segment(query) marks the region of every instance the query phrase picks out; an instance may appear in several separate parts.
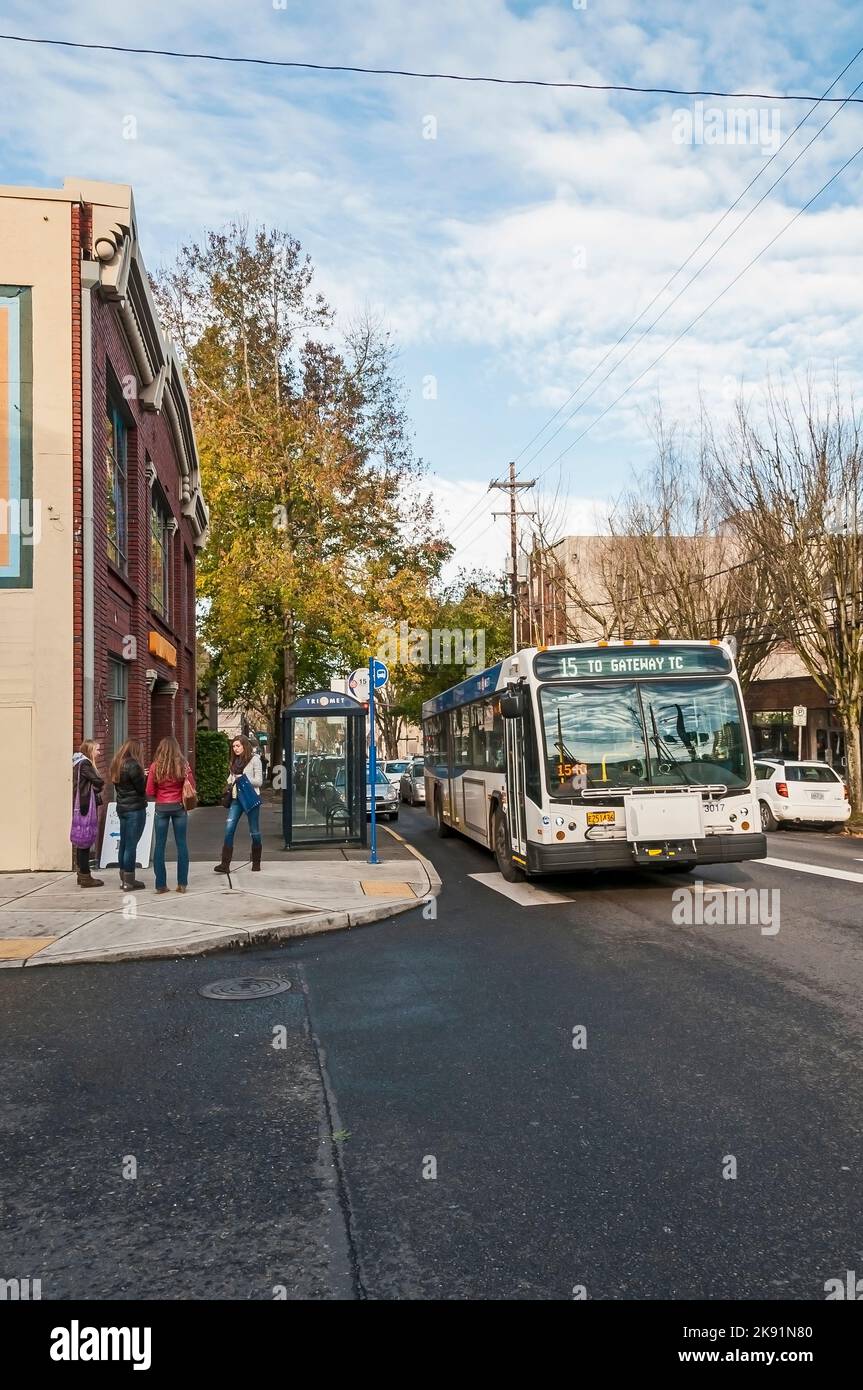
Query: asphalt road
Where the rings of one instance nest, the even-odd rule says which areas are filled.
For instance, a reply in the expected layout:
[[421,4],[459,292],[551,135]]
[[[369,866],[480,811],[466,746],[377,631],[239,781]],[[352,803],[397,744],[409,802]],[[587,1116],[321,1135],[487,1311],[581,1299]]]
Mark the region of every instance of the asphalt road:
[[[390,921],[262,951],[181,961],[0,972],[0,1129],[2,1133],[0,1277],[42,1277],[42,1297],[570,1299],[578,1285],[592,1298],[824,1298],[824,1281],[863,1267],[861,1152],[861,881],[760,864],[705,870],[704,883],[779,891],[762,902],[769,924],[677,925],[672,894],[692,903],[691,879],[617,875],[546,883],[563,897],[524,906],[494,890],[490,856],[460,838],[439,841],[423,812],[403,809],[399,828],[436,862],[445,884],[434,921],[417,912]],[[769,838],[769,857],[863,876],[863,841],[783,831]],[[240,974],[279,975],[294,987],[270,1000],[218,1003],[197,995],[200,984]]]

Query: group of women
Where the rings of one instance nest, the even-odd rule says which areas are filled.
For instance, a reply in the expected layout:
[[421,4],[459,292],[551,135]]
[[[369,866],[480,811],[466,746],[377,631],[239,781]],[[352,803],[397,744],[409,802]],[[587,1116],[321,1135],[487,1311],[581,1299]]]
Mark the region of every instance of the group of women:
[[[107,777],[113,785],[120,830],[118,862],[121,888],[129,892],[147,886],[135,877],[137,846],[145,827],[148,801],[155,802],[154,848],[153,857],[156,893],[168,893],[165,853],[169,831],[172,827],[177,851],[177,892],[186,893],[189,875],[188,813],[197,803],[194,775],[175,737],[161,739],[149,768],[145,768],[143,747],[140,741],[129,738],[113,757]],[[228,812],[221,858],[215,872],[229,872],[236,829],[244,813],[248,819],[252,849],[252,871],[260,871],[262,847],[260,828],[260,791],[263,780],[261,759],[250,740],[242,735],[232,741],[229,770],[222,800]],[[97,740],[85,740],[73,758],[73,807],[70,837],[76,851],[77,882],[82,888],[101,887],[105,882],[92,876],[91,854],[98,838],[99,813],[105,781],[97,769],[101,748]]]

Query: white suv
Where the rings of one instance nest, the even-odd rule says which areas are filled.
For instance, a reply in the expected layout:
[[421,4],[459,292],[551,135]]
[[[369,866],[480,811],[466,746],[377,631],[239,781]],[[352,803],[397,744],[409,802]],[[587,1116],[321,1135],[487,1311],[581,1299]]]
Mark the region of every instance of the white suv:
[[846,822],[850,816],[848,789],[838,774],[826,764],[813,761],[790,761],[774,759],[755,760],[756,789],[759,802],[762,830],[773,831],[782,823],[814,823],[828,829]]

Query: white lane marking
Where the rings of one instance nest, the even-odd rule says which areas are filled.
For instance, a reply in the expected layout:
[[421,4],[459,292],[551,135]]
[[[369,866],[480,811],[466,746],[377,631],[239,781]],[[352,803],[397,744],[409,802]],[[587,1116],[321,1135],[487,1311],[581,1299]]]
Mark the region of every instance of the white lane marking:
[[573,901],[567,895],[540,888],[528,882],[512,883],[505,880],[499,872],[471,874],[469,877],[521,905],[526,906],[544,905]]
[[818,866],[788,859],[767,857],[752,862],[761,863],[773,867],[784,868],[808,874],[859,883],[863,883],[863,873]]

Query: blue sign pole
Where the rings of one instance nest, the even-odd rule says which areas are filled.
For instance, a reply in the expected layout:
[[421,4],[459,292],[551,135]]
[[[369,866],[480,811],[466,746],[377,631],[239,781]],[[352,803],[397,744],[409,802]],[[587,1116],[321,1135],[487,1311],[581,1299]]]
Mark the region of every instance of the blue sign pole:
[[371,801],[370,806],[370,818],[371,850],[369,860],[369,864],[378,864],[376,822],[376,756],[374,710],[375,684],[375,658],[369,658],[369,730],[370,734],[369,753],[369,774]]

